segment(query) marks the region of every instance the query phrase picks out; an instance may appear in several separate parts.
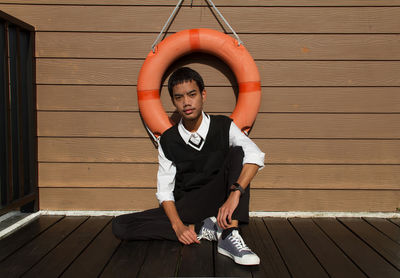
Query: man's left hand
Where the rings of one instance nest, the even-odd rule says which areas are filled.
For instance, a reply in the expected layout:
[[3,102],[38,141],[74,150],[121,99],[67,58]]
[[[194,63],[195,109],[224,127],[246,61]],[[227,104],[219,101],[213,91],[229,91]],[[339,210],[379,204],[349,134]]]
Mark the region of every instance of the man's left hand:
[[219,209],[217,217],[217,221],[219,226],[223,229],[225,229],[229,228],[232,221],[232,215],[234,211],[237,207],[239,203],[240,195],[240,191],[233,191],[225,202]]

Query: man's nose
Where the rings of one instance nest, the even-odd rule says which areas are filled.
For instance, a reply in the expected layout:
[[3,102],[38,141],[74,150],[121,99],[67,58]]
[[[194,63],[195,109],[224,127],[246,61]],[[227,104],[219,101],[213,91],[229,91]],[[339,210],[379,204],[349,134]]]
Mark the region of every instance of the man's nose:
[[185,105],[189,105],[190,103],[190,98],[186,95],[184,95],[183,100],[183,104]]

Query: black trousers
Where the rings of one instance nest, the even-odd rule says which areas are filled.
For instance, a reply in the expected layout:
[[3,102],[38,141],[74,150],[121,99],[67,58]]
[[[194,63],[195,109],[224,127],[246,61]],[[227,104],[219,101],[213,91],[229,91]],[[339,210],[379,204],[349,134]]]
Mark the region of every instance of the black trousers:
[[[198,189],[186,192],[182,198],[175,202],[178,213],[183,223],[188,224],[198,224],[203,220],[211,216],[217,216],[219,208],[223,205],[229,195],[229,189],[232,183],[236,182],[242,170],[243,156],[243,151],[241,147],[232,147],[226,158],[222,169],[212,181]],[[115,236],[122,240],[137,240],[164,239],[178,241],[178,240],[169,220],[162,207],[156,208],[137,213],[132,213],[118,216],[113,219],[112,224],[112,229]],[[239,204],[233,214],[232,219],[238,220],[241,223],[248,223],[249,219],[249,200],[250,192],[248,186],[244,194],[240,199]]]

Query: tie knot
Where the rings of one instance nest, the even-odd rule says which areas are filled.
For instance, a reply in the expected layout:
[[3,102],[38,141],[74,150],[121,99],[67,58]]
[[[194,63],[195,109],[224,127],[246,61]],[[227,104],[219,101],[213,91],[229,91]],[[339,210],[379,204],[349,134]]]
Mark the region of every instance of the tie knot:
[[201,137],[196,133],[192,133],[191,136],[190,141],[191,141],[197,145],[201,141]]
[[199,150],[202,146],[204,141],[202,137],[200,135],[196,133],[192,133],[189,140],[189,144],[191,145],[195,148]]

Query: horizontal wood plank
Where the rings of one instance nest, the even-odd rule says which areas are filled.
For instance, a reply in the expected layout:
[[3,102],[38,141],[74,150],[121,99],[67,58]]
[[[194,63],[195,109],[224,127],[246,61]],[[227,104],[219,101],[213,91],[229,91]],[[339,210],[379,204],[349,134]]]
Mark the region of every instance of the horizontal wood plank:
[[[240,38],[254,59],[281,60],[395,60],[400,58],[400,38],[399,34],[389,35],[341,34],[343,35],[301,34],[241,34]],[[39,59],[43,57],[51,58],[145,58],[150,51],[150,47],[156,38],[155,33],[96,33],[62,32],[38,32],[36,36],[36,55]]]
[[123,164],[89,163],[39,163],[39,181],[38,185],[43,187],[47,186],[70,187],[155,187],[158,166],[155,164]]
[[[262,100],[259,112],[323,112],[380,113],[400,113],[400,99],[399,88],[395,87],[290,87],[263,87],[262,92]],[[136,86],[115,86],[55,85],[37,85],[37,104],[38,110],[67,111],[117,111],[138,112],[138,107]],[[236,105],[233,87],[218,87],[206,86],[207,96],[204,109],[208,112],[222,112],[231,113]],[[161,89],[161,100],[166,111],[171,112],[175,110],[166,87]]]
[[[251,138],[365,138],[379,138],[384,139],[400,138],[400,114],[291,114],[277,113],[275,114],[259,113],[251,133]],[[42,111],[38,113],[38,136],[75,137],[148,137],[147,133],[140,118],[139,113],[135,112],[46,112]]]
[[[266,153],[266,158],[265,162],[268,164],[286,163],[307,164],[318,164],[316,163],[329,164],[400,164],[400,140],[327,140],[304,139],[299,140],[293,139],[254,139],[254,141],[262,151]],[[41,137],[38,141],[38,162],[107,162],[148,163],[158,163],[158,151],[149,138],[51,138]]]
[[[220,7],[220,11],[229,22],[234,22],[236,32],[255,33],[398,33],[398,27],[400,23],[400,7],[367,7],[362,9],[355,7],[303,7],[299,8],[285,7]],[[156,8],[152,6],[101,6],[23,5],[7,5],[1,4],[0,9],[34,26],[38,31],[99,31],[122,32],[158,32],[172,11],[170,7],[160,6]],[[190,28],[211,28],[219,30],[223,30],[209,8],[205,6],[201,7],[182,7],[171,25],[170,31],[177,31]]]
[[[400,189],[400,165],[267,165],[260,171],[251,184],[251,188],[261,188],[278,189],[282,188],[299,189]],[[156,177],[158,168],[158,164],[120,164],[98,163],[39,163],[39,187],[107,187],[111,188],[122,187],[143,188],[155,188],[157,183]]]
[[251,137],[256,138],[383,138],[400,138],[400,115],[398,114],[312,114],[269,114],[259,113],[252,130]]
[[[264,6],[312,6],[377,6],[377,0],[337,0],[326,2],[328,1],[302,0],[257,0],[216,0],[212,1],[218,6],[257,6],[255,7]],[[144,1],[140,0],[58,0],[56,4],[83,5],[131,5],[150,6],[154,5],[161,6],[176,6],[176,0],[148,0]],[[55,4],[54,0],[7,0],[6,3],[14,3],[19,4],[23,3],[30,4]],[[396,0],[379,0],[379,6],[393,6],[400,5],[400,1]],[[203,0],[196,0],[192,1],[186,0],[183,5],[206,5]]]
[[[400,86],[400,81],[398,77],[400,72],[400,61],[256,61],[261,77],[261,85],[266,86]],[[37,84],[60,84],[69,85],[73,84],[80,85],[136,85],[139,71],[144,60],[85,59],[37,59]],[[201,73],[207,86],[222,86],[233,85],[221,71],[205,64],[209,59],[202,61],[182,61],[179,66],[188,65]]]
[[[254,190],[251,198],[250,211],[364,211],[395,211],[395,208],[399,206],[400,195],[400,191],[383,190],[283,190]],[[155,196],[155,189],[113,189],[95,188],[91,189],[87,188],[40,188],[39,193],[41,194],[40,209],[45,210],[138,210],[153,208],[158,205]]]
[[127,189],[81,188],[40,188],[39,191],[41,198],[39,206],[41,210],[114,210],[140,210],[152,208],[158,206],[158,203],[156,198],[154,189]]

